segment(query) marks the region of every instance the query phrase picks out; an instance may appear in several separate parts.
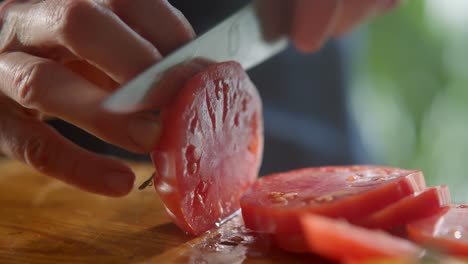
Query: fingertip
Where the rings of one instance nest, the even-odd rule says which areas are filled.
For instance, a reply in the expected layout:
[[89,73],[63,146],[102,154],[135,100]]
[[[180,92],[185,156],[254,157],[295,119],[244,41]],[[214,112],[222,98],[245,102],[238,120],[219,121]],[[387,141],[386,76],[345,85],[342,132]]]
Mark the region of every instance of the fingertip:
[[185,16],[182,12],[173,6],[168,2],[169,7],[173,13],[178,19],[180,23],[181,27],[176,27],[174,28],[179,30],[178,35],[183,42],[187,42],[196,37],[196,34],[194,29]]
[[129,124],[129,131],[128,131],[131,141],[135,147],[134,151],[142,154],[151,152],[156,146],[159,141],[162,131],[162,127],[161,123],[157,119],[157,118],[153,113],[149,113],[132,119]]
[[136,177],[133,172],[129,171],[118,171],[114,172],[110,172],[104,176],[106,179],[105,183],[106,185],[106,191],[102,193],[107,196],[114,197],[121,197],[126,195],[130,193],[133,189],[135,182]]
[[79,171],[79,174],[75,174],[72,179],[71,183],[83,190],[97,194],[112,197],[122,197],[130,193],[134,188],[136,177],[131,168],[124,162],[116,158],[101,156],[85,151],[88,153],[82,153],[86,156],[81,156],[80,160],[87,163],[87,167]]
[[304,41],[300,39],[294,39],[292,38],[291,40],[295,48],[299,51],[303,53],[311,53],[319,51],[322,47],[326,41],[315,42],[310,42]]
[[334,28],[339,13],[340,5],[340,0],[331,1],[327,0],[310,1],[308,0],[295,1],[294,16],[290,38],[295,47],[302,52],[308,53],[317,51],[325,44]]

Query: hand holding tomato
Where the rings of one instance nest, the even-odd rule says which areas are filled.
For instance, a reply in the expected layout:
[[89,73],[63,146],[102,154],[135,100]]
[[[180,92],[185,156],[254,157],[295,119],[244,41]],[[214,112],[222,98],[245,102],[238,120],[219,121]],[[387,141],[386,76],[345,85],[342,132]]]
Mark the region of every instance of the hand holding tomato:
[[43,0],[13,1],[9,0],[0,5],[2,24],[0,35],[0,152],[21,161],[42,172],[85,190],[110,196],[121,196],[129,192],[133,186],[134,174],[126,165],[119,161],[89,152],[71,143],[42,121],[44,116],[57,117],[77,126],[106,141],[136,153],[148,153],[154,148],[158,140],[161,128],[156,116],[150,113],[119,115],[107,111],[101,107],[102,100],[113,90],[194,36],[193,30],[181,13],[164,0]]
[[[194,37],[193,29],[183,15],[165,0],[7,0],[0,5],[2,24],[0,32],[0,152],[21,161],[42,172],[85,190],[111,196],[121,196],[129,192],[133,186],[134,176],[130,169],[121,162],[89,152],[71,143],[41,121],[46,117],[60,118],[108,142],[137,153],[148,153],[156,147],[161,133],[160,121],[152,113],[142,113],[119,115],[107,111],[101,107],[102,100],[112,91],[164,56]],[[289,4],[293,9],[292,27],[289,34],[292,41],[299,49],[306,51],[316,51],[330,35],[341,35],[371,13],[391,6],[394,0],[297,0],[282,2]],[[201,65],[191,64],[175,72],[167,83],[168,88],[155,104],[159,107],[182,86],[180,75],[187,77],[200,70]],[[273,4],[272,0],[267,0],[267,4]]]

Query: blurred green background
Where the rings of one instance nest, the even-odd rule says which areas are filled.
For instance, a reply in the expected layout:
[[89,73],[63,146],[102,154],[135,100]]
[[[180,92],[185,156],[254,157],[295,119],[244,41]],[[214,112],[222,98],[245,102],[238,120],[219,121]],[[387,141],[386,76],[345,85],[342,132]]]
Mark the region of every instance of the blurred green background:
[[360,32],[365,32],[363,42],[354,52],[351,97],[351,104],[363,141],[375,163],[401,167],[422,169],[429,185],[448,184],[455,202],[468,202],[468,51],[468,0],[410,0],[391,13],[373,20]]

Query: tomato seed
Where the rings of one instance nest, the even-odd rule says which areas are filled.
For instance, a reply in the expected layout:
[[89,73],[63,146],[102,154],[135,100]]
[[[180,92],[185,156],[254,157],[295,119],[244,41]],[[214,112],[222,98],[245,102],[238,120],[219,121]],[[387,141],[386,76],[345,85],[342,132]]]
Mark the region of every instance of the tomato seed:
[[268,196],[271,198],[278,198],[283,196],[284,194],[281,192],[270,192]]
[[278,197],[271,199],[273,203],[282,204],[282,205],[286,205],[288,204],[288,200],[286,198],[282,197]]
[[351,175],[352,176],[349,176],[346,180],[349,182],[353,182],[355,180],[355,176]]
[[317,197],[314,200],[317,202],[321,203],[324,202],[330,202],[334,200],[334,197],[331,195],[325,195]]
[[221,98],[221,93],[222,95],[221,89],[223,88],[223,84],[222,80],[219,80],[217,86],[216,84],[215,93],[217,100],[220,100]]
[[297,198],[298,197],[298,193],[287,193],[283,195],[284,198],[288,200],[293,200]]

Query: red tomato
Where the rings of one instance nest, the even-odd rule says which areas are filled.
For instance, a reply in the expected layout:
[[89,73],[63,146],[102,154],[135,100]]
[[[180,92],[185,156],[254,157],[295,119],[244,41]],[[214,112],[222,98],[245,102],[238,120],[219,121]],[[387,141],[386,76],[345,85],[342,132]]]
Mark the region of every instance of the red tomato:
[[408,170],[393,168],[370,166],[351,166],[349,167],[331,167],[309,168],[271,175],[258,179],[245,193],[241,199],[242,214],[247,227],[260,232],[274,233],[279,246],[287,250],[299,252],[305,250],[305,244],[301,232],[299,217],[305,213],[313,213],[335,218],[344,218],[350,220],[360,219],[418,191],[425,190],[424,177],[420,171]]
[[358,225],[370,228],[386,229],[389,230],[404,225],[409,222],[434,215],[444,209],[444,207],[450,205],[450,194],[447,186],[441,186],[429,188],[420,193],[418,193],[400,200],[379,211],[374,213],[362,220],[356,222]]
[[414,244],[407,240],[390,235],[382,231],[372,230],[352,225],[342,220],[333,219],[311,214],[308,214],[301,217],[301,223],[303,228],[309,251],[334,260],[350,262],[350,261],[376,259],[384,258],[401,259],[417,259],[422,255],[423,250]]
[[468,205],[453,205],[453,206],[433,216],[412,222],[407,225],[407,231],[410,238],[415,241],[426,246],[433,247],[440,250],[444,253],[448,253],[463,256],[468,256]]
[[191,234],[197,235],[212,228],[216,224],[235,212],[239,209],[239,200],[242,193],[256,179],[260,164],[263,147],[263,127],[261,102],[257,90],[239,64],[234,62],[226,62],[209,67],[189,80],[183,88],[161,113],[161,118],[164,129],[158,146],[151,155],[156,168],[155,187],[162,199],[169,215],[179,227]]

